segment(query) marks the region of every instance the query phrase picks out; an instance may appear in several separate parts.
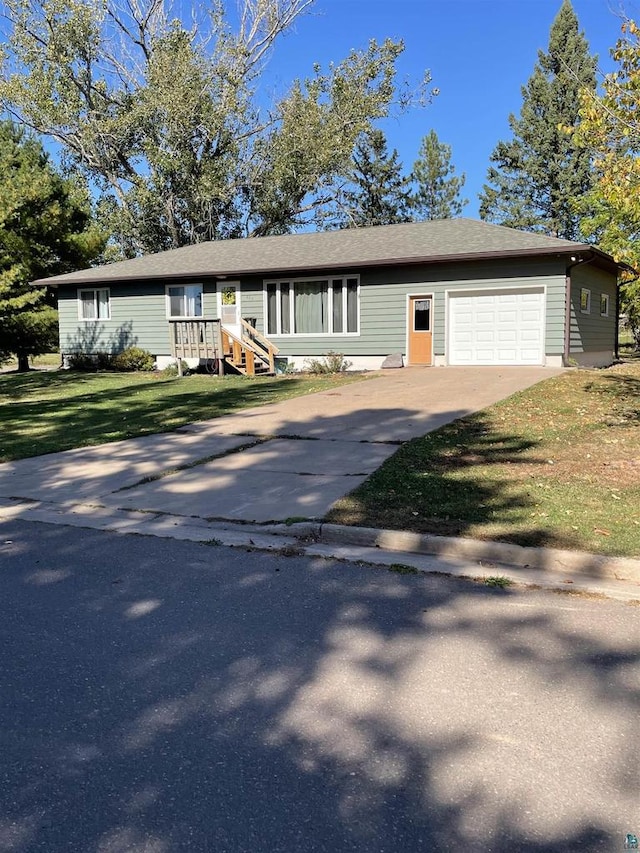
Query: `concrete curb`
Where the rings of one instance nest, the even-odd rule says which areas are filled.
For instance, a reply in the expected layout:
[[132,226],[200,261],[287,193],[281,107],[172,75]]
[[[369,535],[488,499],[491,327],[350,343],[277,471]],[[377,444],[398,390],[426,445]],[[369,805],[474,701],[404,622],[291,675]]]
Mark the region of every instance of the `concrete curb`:
[[297,523],[289,525],[273,525],[268,529],[273,533],[280,533],[301,539],[310,538],[318,542],[378,549],[403,553],[422,554],[447,558],[494,562],[510,566],[568,575],[575,575],[603,579],[622,580],[640,583],[640,560],[622,557],[614,557],[549,548],[533,548],[498,542],[446,537],[402,531],[353,527],[332,524],[310,523]]
[[97,529],[122,534],[133,534],[186,540],[210,544],[312,556],[391,567],[398,563],[411,566],[420,571],[475,579],[503,575],[518,583],[546,588],[588,592],[634,602],[640,601],[640,560],[548,549],[528,548],[502,543],[415,534],[405,531],[394,531],[307,522],[263,524],[235,522],[113,508],[94,504],[61,504],[0,498],[0,522],[18,519]]

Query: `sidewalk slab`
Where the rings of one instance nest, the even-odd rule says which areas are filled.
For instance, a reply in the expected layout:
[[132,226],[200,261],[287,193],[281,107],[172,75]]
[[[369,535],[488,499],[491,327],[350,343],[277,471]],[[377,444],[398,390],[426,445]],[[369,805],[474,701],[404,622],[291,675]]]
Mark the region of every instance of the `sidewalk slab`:
[[319,518],[324,516],[334,502],[359,484],[398,449],[395,445],[352,443],[322,440],[275,439],[248,449],[122,492],[101,496],[101,502],[109,506],[198,517],[263,522],[300,518]]
[[63,502],[94,499],[134,484],[146,477],[160,475],[164,472],[216,455],[225,453],[252,442],[246,436],[196,435],[181,433],[153,435],[96,446],[72,450],[0,464],[0,496]]

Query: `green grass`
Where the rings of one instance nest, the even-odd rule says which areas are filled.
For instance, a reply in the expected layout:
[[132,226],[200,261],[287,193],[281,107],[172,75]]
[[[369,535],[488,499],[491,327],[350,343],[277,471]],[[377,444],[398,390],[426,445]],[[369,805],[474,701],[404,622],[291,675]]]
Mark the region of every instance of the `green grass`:
[[483,584],[489,587],[494,588],[504,589],[514,584],[510,578],[503,576],[490,576],[483,579]]
[[243,409],[332,388],[354,381],[360,377],[352,375],[313,377],[298,375],[265,378],[193,376],[182,378],[169,378],[159,374],[108,373],[84,374],[67,371],[35,371],[23,374],[0,373],[0,462],[149,434],[170,431],[195,421],[206,420]]
[[511,542],[523,545],[559,547],[615,555],[640,556],[640,362],[634,361],[605,370],[565,372],[472,416],[460,420],[406,444],[369,479],[332,509],[326,520],[332,522]]

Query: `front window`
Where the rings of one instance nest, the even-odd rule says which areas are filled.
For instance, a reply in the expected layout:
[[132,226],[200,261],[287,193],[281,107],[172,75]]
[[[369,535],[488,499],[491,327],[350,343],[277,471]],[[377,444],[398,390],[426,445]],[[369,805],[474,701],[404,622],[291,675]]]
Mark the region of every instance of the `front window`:
[[169,286],[167,289],[167,308],[168,316],[172,318],[181,317],[195,318],[203,316],[202,305],[202,285],[198,284],[196,285],[180,286]]
[[98,289],[83,289],[78,292],[79,305],[78,305],[79,319],[87,321],[107,320],[110,319],[110,292],[108,288],[100,288]]
[[609,317],[609,295],[605,294],[601,294],[600,301],[600,315],[604,317]]
[[359,287],[357,278],[330,278],[266,283],[266,311],[268,335],[306,335],[357,334],[359,315]]

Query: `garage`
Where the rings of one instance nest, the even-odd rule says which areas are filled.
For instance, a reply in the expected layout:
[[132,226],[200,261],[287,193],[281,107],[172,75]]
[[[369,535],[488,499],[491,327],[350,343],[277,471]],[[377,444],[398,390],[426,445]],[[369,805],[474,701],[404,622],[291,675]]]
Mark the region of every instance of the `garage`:
[[545,307],[544,289],[540,287],[476,291],[448,292],[448,362],[452,365],[542,365],[545,360]]

